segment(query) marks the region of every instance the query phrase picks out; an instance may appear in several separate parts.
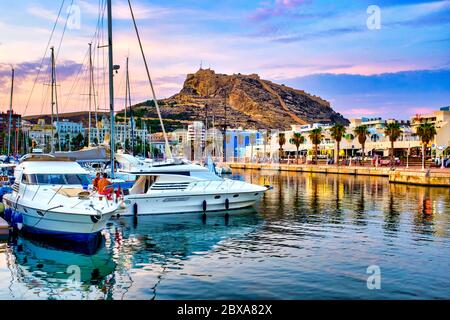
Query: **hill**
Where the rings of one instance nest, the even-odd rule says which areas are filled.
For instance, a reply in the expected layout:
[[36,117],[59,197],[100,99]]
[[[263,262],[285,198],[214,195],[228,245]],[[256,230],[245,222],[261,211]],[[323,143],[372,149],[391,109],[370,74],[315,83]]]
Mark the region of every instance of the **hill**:
[[[302,90],[292,88],[261,79],[257,74],[247,75],[235,74],[233,75],[217,74],[211,69],[200,69],[194,74],[188,74],[181,91],[170,98],[160,100],[161,112],[164,119],[192,121],[197,120],[204,121],[207,116],[209,122],[215,121],[216,126],[223,126],[226,120],[228,126],[263,129],[289,129],[291,124],[324,123],[339,123],[348,124],[348,120],[332,109],[329,102],[319,97],[309,94]],[[157,114],[152,101],[147,101],[135,106],[135,113],[143,117],[156,118]]]

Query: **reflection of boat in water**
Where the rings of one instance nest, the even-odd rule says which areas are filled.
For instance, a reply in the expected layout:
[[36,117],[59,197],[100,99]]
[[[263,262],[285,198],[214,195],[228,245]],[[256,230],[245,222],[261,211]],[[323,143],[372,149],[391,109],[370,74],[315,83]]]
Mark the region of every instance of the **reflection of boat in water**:
[[[19,236],[16,243],[12,243],[7,258],[7,264],[11,272],[12,278],[10,289],[11,296],[17,298],[56,298],[60,299],[81,298],[123,299],[142,297],[142,289],[156,297],[158,285],[165,280],[165,276],[172,271],[183,269],[186,261],[196,256],[208,254],[218,248],[228,239],[242,238],[255,230],[263,221],[253,208],[234,211],[226,219],[223,213],[211,213],[204,220],[202,213],[146,216],[133,217],[123,216],[112,219],[114,225],[105,230],[105,241],[88,245],[92,246],[87,250],[80,244],[69,251],[59,243],[37,241],[33,239]],[[74,285],[69,279],[79,267],[80,280],[78,285]]]
[[211,250],[220,242],[227,239],[241,237],[251,232],[262,222],[262,218],[257,214],[254,208],[233,210],[231,215],[225,217],[223,212],[211,213],[205,218],[201,213],[190,213],[166,215],[139,216],[136,221],[134,217],[122,216],[116,220],[116,224],[122,239],[124,254],[132,255],[133,264],[146,263],[157,263],[175,258],[184,260],[193,255],[203,254]]
[[18,237],[11,247],[11,252],[14,257],[14,263],[10,263],[10,268],[15,268],[10,272],[15,276],[12,282],[21,283],[28,287],[33,287],[37,286],[49,288],[52,295],[65,297],[66,292],[72,288],[78,290],[84,285],[88,285],[85,291],[89,291],[89,285],[100,285],[115,271],[116,265],[112,258],[112,252],[106,247],[102,237],[91,242],[79,243],[77,247],[72,244],[70,252],[61,242],[36,240],[31,238],[23,237]]

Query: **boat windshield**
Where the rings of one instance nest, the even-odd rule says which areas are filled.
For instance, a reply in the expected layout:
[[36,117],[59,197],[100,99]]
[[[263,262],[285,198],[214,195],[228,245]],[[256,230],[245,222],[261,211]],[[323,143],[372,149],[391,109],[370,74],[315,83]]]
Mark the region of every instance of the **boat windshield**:
[[22,181],[27,184],[53,185],[90,185],[90,180],[87,174],[23,174]]
[[198,178],[204,180],[212,180],[216,181],[221,180],[223,179],[221,178],[213,173],[212,173],[208,171],[192,171],[191,173],[190,171],[190,176]]

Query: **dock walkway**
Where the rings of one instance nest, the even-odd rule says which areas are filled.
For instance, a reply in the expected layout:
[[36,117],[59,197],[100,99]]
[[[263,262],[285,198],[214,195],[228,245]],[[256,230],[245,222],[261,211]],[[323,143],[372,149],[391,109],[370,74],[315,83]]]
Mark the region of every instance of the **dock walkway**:
[[357,166],[345,166],[323,165],[292,164],[248,163],[226,163],[233,169],[242,169],[265,170],[316,173],[357,175],[376,176],[387,177],[391,183],[401,183],[415,185],[431,186],[446,187],[450,187],[450,169],[435,169],[423,171],[420,169],[408,169],[396,167],[393,171],[389,167]]

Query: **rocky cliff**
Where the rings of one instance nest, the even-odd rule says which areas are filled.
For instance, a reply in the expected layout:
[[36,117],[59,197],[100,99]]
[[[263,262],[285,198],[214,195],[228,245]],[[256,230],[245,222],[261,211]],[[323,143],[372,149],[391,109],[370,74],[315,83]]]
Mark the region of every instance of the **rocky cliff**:
[[[181,91],[170,98],[160,101],[162,115],[165,119],[194,121],[199,120],[204,121],[207,117],[210,124],[214,120],[216,126],[223,126],[225,122],[232,127],[275,129],[289,129],[291,124],[304,124],[317,122],[326,123],[342,123],[347,124],[348,120],[331,108],[330,103],[320,98],[302,91],[261,79],[256,74],[248,75],[235,74],[233,75],[217,74],[211,69],[201,69],[194,74],[188,74]],[[137,105],[138,113],[145,117],[157,117],[155,109],[145,104]]]

